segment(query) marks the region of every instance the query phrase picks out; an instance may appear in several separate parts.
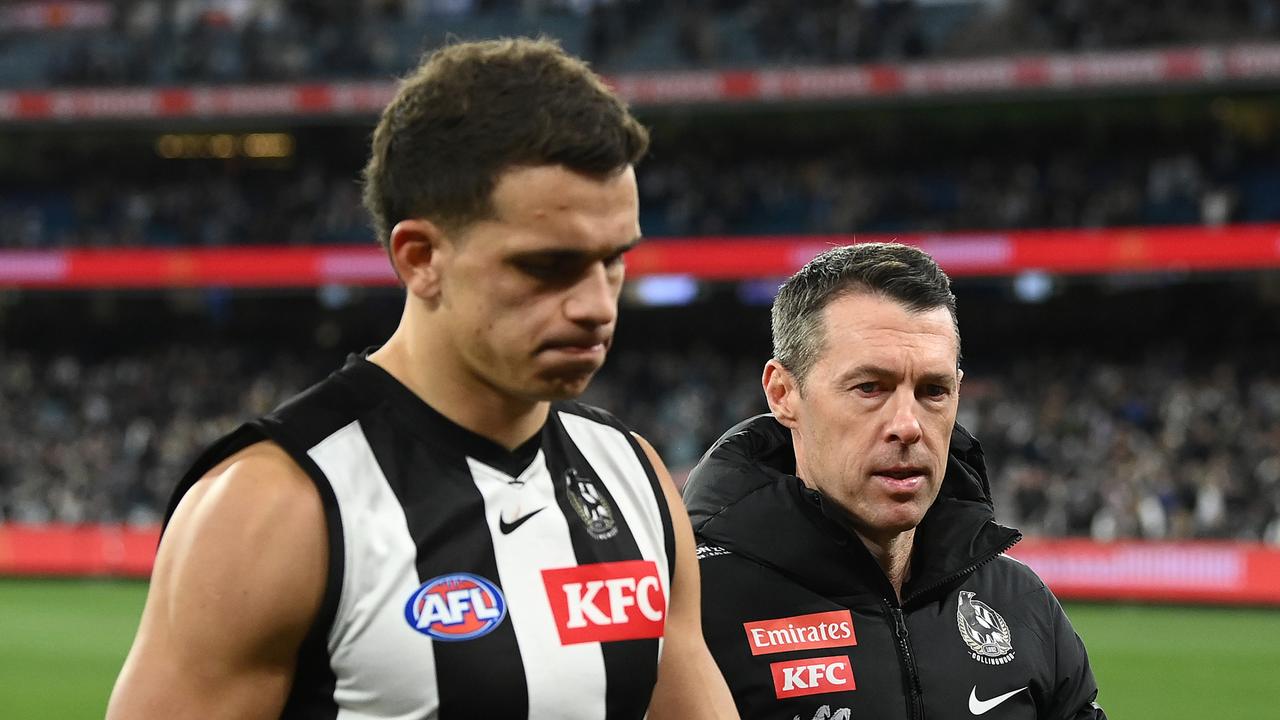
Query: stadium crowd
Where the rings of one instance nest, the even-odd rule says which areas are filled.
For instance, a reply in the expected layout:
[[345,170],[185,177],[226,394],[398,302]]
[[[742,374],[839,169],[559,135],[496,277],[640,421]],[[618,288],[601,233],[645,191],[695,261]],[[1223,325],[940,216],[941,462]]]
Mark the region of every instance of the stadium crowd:
[[[1092,227],[1273,221],[1280,218],[1280,172],[1274,162],[1280,141],[1248,142],[1227,132],[1197,145],[1114,136],[1071,143],[1042,142],[1043,130],[1019,142],[1001,142],[993,137],[972,137],[982,155],[912,146],[909,133],[864,135],[854,132],[839,142],[796,144],[744,152],[741,145],[691,141],[660,146],[639,170],[643,228],[652,237],[794,233],[911,232],[1012,228]],[[0,184],[0,247],[40,248],[192,245],[365,243],[372,237],[359,202],[358,168],[309,160],[285,169],[242,163],[195,163],[183,170],[142,162],[137,172],[104,165],[69,170],[47,184],[23,179]],[[1108,149],[1128,144],[1126,154]]]
[[444,42],[450,33],[461,37],[544,32],[562,38],[567,47],[611,71],[685,67],[747,66],[787,63],[841,63],[1033,51],[1049,52],[1274,38],[1280,21],[1280,1],[1262,0],[1205,3],[1116,0],[946,0],[820,0],[797,5],[783,0],[371,0],[360,2],[300,2],[293,0],[104,0],[101,27],[51,37],[31,53],[46,60],[44,70],[0,74],[0,84],[55,85],[276,81],[321,77],[385,77],[405,71],[425,48]]
[[[1231,538],[1280,542],[1280,365],[1227,360],[1200,368],[1175,363],[1178,352],[1162,352],[1136,363],[1105,362],[1081,353],[1023,357],[1001,368],[971,368],[965,380],[960,420],[984,441],[999,518],[1032,534],[1113,538]],[[166,496],[199,449],[249,416],[261,413],[322,375],[330,366],[294,353],[186,346],[92,360],[67,354],[40,355],[17,352],[0,353],[0,522],[153,522],[160,516]],[[586,398],[616,412],[652,440],[680,478],[722,431],[740,419],[766,410],[757,384],[761,360],[702,348],[679,351],[616,351]]]

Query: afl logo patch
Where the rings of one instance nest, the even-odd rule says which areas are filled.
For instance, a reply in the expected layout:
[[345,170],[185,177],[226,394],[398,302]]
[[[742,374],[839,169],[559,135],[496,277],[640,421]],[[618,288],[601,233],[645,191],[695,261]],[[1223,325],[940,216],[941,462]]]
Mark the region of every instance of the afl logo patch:
[[436,577],[423,583],[411,596],[405,606],[405,619],[412,628],[437,640],[450,641],[471,640],[487,634],[497,627],[506,616],[506,604],[502,593],[494,583],[482,577],[467,573],[453,573]]
[[583,476],[574,469],[569,467],[564,474],[564,481],[567,499],[590,535],[597,540],[606,540],[618,535],[613,509],[607,497],[596,485],[592,478]]
[[971,591],[960,591],[956,618],[960,636],[969,648],[971,658],[988,665],[1002,665],[1014,659],[1010,630],[1003,617],[988,605],[975,599],[975,593]]

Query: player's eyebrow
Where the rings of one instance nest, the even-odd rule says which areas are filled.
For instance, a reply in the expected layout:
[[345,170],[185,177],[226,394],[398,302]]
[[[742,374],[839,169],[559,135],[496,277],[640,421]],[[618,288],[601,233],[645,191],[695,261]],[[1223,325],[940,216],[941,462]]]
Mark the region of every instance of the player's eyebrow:
[[514,261],[535,259],[557,263],[583,263],[624,254],[638,245],[642,240],[642,236],[637,236],[625,244],[594,251],[558,248],[534,249],[516,252],[511,257]]

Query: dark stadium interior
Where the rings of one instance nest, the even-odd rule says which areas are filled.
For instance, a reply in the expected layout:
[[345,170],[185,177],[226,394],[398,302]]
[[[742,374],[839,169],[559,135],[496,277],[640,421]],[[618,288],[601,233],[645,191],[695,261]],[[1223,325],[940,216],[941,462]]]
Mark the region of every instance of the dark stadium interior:
[[[795,268],[655,270],[637,249],[611,354],[584,399],[614,412],[653,442],[679,481],[725,428],[766,409],[759,382],[769,348],[769,305],[780,281],[829,243],[898,237],[941,255],[958,297],[965,377],[958,417],[984,444],[998,519],[1028,534],[1019,547],[1079,572],[1049,579],[1095,659],[1103,706],[1115,718],[1272,717],[1275,703],[1265,690],[1280,655],[1280,169],[1280,0],[814,0],[17,0],[0,4],[0,648],[0,717],[99,718],[135,630],[145,586],[90,578],[146,575],[165,499],[202,446],[332,371],[348,354],[382,342],[397,324],[403,301],[389,274],[342,279],[303,273],[238,284],[252,267],[202,281],[184,263],[241,252],[361,253],[365,262],[381,259],[360,201],[359,176],[378,111],[424,52],[455,39],[547,34],[605,74],[652,132],[651,152],[637,170],[648,247],[699,249],[729,237],[741,256],[771,240],[789,249]],[[66,269],[83,258],[125,266],[151,252],[166,269],[87,281]],[[75,548],[54,566],[22,566],[24,555],[44,561],[64,547],[41,538],[94,536],[105,550]],[[143,549],[131,571],[121,561],[129,534]],[[999,263],[965,264],[991,246],[1006,252]],[[1054,265],[1046,235],[1061,253],[1092,262]],[[1199,584],[1234,572],[1242,586]],[[1248,615],[1223,604],[1265,606]]]
[[[933,96],[851,102],[645,106],[638,111],[653,131],[653,150],[640,169],[642,225],[654,242],[682,242],[701,236],[903,233],[1009,229],[1212,226],[1280,220],[1280,101],[1271,87],[1244,84],[1052,94]],[[1280,288],[1273,273],[1170,273],[1026,277],[1033,297],[1020,299],[1013,277],[959,280],[968,377],[963,417],[983,438],[996,471],[1003,514],[1034,532],[1102,537],[1280,537],[1276,377]],[[1280,3],[1202,3],[1054,2],[851,2],[813,2],[800,14],[773,0],[709,0],[702,2],[396,1],[353,3],[175,3],[135,0],[111,4],[98,27],[0,30],[0,87],[282,81],[306,77],[391,78],[444,38],[547,31],[609,72],[836,63],[1256,41],[1276,36]],[[378,342],[396,322],[398,295],[390,289],[326,287],[315,290],[7,291],[0,293],[5,435],[0,442],[0,519],[148,520],[196,446],[316,378],[347,352]],[[364,245],[372,243],[357,179],[367,151],[370,118],[340,116],[12,123],[0,137],[0,249]],[[767,349],[768,279],[751,283],[700,283],[689,306],[656,309],[631,301],[610,362],[590,397],[625,415],[656,442],[674,468],[687,469],[723,428],[762,407],[756,380]],[[158,448],[150,439],[161,426],[173,440]]]

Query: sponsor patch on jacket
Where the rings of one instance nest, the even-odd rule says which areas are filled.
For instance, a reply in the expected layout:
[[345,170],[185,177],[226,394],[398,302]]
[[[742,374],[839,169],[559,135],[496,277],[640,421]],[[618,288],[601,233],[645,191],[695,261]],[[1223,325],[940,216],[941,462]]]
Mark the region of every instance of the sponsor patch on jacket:
[[1012,661],[1015,656],[1012,645],[1012,639],[1009,627],[1001,615],[985,603],[975,599],[975,593],[971,591],[961,591],[956,615],[959,634],[970,650],[970,658],[987,665],[1002,665]]
[[857,645],[857,641],[850,611],[840,610],[743,623],[743,625],[752,655],[758,655],[799,650],[807,650]]
[[655,562],[644,560],[590,564],[542,571],[542,577],[562,645],[595,642],[656,638],[661,637],[665,623],[666,597]]
[[700,543],[695,548],[697,559],[702,560],[708,558],[733,554],[728,550],[719,546],[704,543]]
[[775,694],[778,699],[855,690],[856,687],[848,655],[842,655],[777,662],[770,665],[775,687]]
[[496,584],[483,577],[468,573],[453,573],[433,578],[425,582],[410,596],[405,606],[405,619],[412,628],[437,640],[450,641],[463,641],[480,637],[494,630],[506,616],[506,601]]

